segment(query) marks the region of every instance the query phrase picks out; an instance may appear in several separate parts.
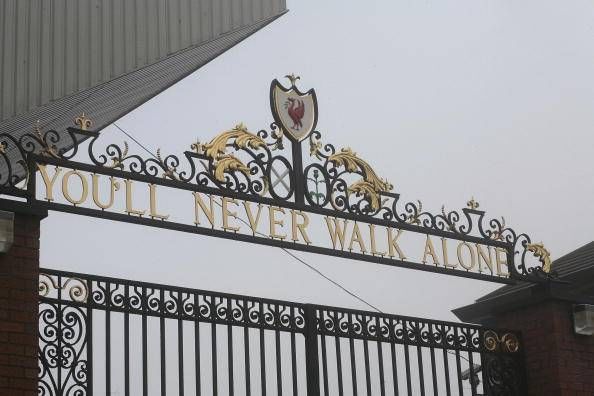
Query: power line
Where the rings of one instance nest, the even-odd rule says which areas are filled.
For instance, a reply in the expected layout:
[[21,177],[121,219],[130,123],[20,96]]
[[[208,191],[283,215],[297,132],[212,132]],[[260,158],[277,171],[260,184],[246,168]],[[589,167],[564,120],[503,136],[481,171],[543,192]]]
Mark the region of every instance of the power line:
[[[363,298],[339,283],[299,257],[292,252],[285,248],[279,248],[294,259],[314,272],[343,291],[379,313],[384,313],[380,309]],[[133,141],[140,147],[154,158],[157,158],[155,154],[144,145],[116,123],[112,124],[121,132]],[[236,219],[249,226],[249,225],[243,218],[236,218]],[[259,232],[255,232],[263,236],[267,236]],[[215,201],[217,205],[221,206],[221,204]]]
[[[383,314],[384,312],[355,293],[351,291],[316,268],[286,248],[279,248],[294,259],[308,268],[346,293],[378,312]],[[122,128],[115,123],[113,124],[116,128],[132,140],[144,150],[153,157],[158,158],[149,149]],[[244,219],[235,217],[236,219],[249,226],[249,225]],[[470,363],[469,359],[461,355],[457,356]],[[456,353],[452,351],[446,350],[447,353],[451,355],[456,355]],[[266,237],[266,235],[256,231],[257,234]],[[215,201],[218,206],[222,205]],[[204,167],[205,165],[201,162]]]

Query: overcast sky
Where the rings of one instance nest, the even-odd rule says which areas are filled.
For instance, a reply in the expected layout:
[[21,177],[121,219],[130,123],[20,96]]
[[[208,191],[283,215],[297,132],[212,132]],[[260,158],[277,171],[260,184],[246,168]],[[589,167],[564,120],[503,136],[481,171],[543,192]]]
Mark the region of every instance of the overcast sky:
[[[443,204],[450,209],[462,208],[473,195],[491,217],[505,216],[507,224],[544,242],[556,258],[594,239],[594,49],[594,3],[588,0],[562,1],[537,0],[509,1],[306,1],[288,1],[289,13],[119,121],[120,125],[152,149],[160,148],[167,153],[183,153],[196,138],[204,141],[241,121],[253,130],[266,128],[272,120],[268,100],[269,81],[292,72],[301,75],[300,88],[316,88],[319,104],[318,130],[337,147],[349,146],[370,162],[381,176],[389,179],[405,200],[422,200],[425,209],[437,213]],[[42,266],[46,267],[221,291],[366,309],[363,305],[278,249],[52,212],[42,225]],[[297,252],[302,258],[386,312],[453,320],[452,310],[496,288],[496,284]],[[123,142],[126,138],[112,126],[103,131],[105,141]]]

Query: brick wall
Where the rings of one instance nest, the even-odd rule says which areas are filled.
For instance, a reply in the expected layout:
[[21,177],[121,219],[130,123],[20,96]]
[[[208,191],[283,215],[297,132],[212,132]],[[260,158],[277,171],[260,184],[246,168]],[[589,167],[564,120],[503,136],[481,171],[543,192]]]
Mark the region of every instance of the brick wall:
[[572,314],[571,304],[557,301],[546,301],[541,303],[500,315],[497,319],[497,326],[521,331],[525,350],[527,376],[529,395],[539,396],[568,395],[574,396],[589,395],[594,395],[594,337],[577,336],[573,333]]
[[40,217],[22,214],[15,214],[14,233],[14,243],[9,252],[0,255],[0,395],[18,396],[23,395],[37,395],[37,382],[38,366],[37,362],[38,334],[38,286],[39,264],[39,233]]

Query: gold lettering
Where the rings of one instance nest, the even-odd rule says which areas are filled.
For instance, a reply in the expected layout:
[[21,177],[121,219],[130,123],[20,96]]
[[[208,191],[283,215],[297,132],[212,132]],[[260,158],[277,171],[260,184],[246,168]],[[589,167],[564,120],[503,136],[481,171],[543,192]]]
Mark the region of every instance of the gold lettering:
[[169,217],[169,215],[165,215],[159,214],[157,212],[156,185],[153,184],[149,184],[150,199],[150,217],[154,219],[157,218],[163,220],[167,220]]
[[371,253],[373,255],[385,256],[387,252],[381,252],[377,251],[377,249],[375,237],[375,225],[371,224],[368,224],[369,228],[370,237]]
[[98,183],[100,175],[94,174],[92,176],[92,186],[93,200],[96,206],[97,206],[103,210],[108,209],[112,206],[114,202],[115,192],[119,190],[120,186],[118,182],[116,181],[114,177],[109,177],[110,181],[110,198],[108,204],[101,204],[99,197],[99,192]]
[[257,228],[260,218],[261,214],[262,206],[261,204],[258,204],[258,209],[255,220],[250,206],[250,202],[244,201],[243,200],[243,204],[248,218],[249,224],[253,234],[255,235],[257,232]]
[[[86,179],[81,173],[76,170],[70,170],[64,174],[62,181],[62,192],[65,198],[71,203],[75,206],[82,203],[87,199],[88,195],[88,184]],[[72,197],[68,189],[70,177],[75,174],[79,179],[81,181],[81,185],[82,189],[80,198],[77,200]]]
[[[510,274],[506,271],[508,270],[502,271],[502,265],[504,270],[505,269],[506,269],[508,265],[507,258],[507,252],[504,248],[495,247],[495,258],[497,269],[497,275],[499,276],[503,276],[503,275],[507,276]],[[500,256],[501,252],[503,255],[503,257]]]
[[491,249],[488,245],[486,254],[485,251],[480,248],[482,247],[478,244],[475,244],[476,248],[477,255],[478,261],[478,267],[479,273],[482,273],[481,260],[481,258],[490,271],[491,274],[493,274],[493,265],[491,251]]
[[391,258],[395,257],[395,252],[396,252],[401,260],[406,260],[406,257],[400,247],[397,241],[403,232],[402,230],[398,230],[396,236],[393,236],[393,230],[390,228],[388,228],[388,244],[389,250],[388,254]]
[[146,211],[144,210],[138,210],[133,208],[133,202],[132,195],[133,183],[131,180],[127,179],[125,180],[126,190],[126,208],[125,212],[129,214],[130,215],[136,215],[140,216],[144,215]]
[[239,231],[240,227],[232,226],[229,225],[229,217],[237,218],[237,212],[232,212],[228,209],[228,205],[231,204],[237,205],[237,200],[226,197],[221,197],[222,206],[221,204],[222,212],[222,229],[226,231],[232,231],[236,232]]
[[[348,220],[342,220],[334,218],[325,217],[326,224],[332,241],[333,247],[335,250],[337,247],[337,242],[339,242],[342,250],[344,250],[345,242],[346,231],[348,223]],[[334,222],[334,226],[330,225]],[[341,220],[342,222],[342,229],[341,226]]]
[[212,228],[214,228],[215,219],[214,218],[214,196],[206,194],[210,201],[210,208],[207,207],[205,203],[202,199],[201,194],[197,192],[193,192],[195,199],[195,218],[194,225],[200,225],[200,208],[206,216],[211,225]]
[[[457,251],[458,261],[460,265],[464,268],[469,271],[473,269],[476,264],[476,258],[475,253],[471,246],[466,242],[463,242],[458,244]],[[466,247],[469,253],[471,258],[471,262],[470,266],[467,266],[463,258],[462,249],[464,247]]]
[[[292,210],[291,208],[292,222],[292,239],[295,243],[299,241],[298,231],[300,233],[307,245],[311,243],[306,231],[306,228],[309,224],[309,219],[306,213],[300,211]],[[299,224],[297,218],[298,214],[302,218],[303,222]]]
[[277,220],[275,217],[275,211],[280,213],[285,214],[285,210],[279,207],[277,208],[270,206],[269,209],[269,224],[270,228],[269,237],[274,238],[280,239],[282,240],[286,238],[286,235],[281,234],[277,234],[276,229],[276,225],[281,226],[285,225],[283,220]]
[[353,228],[351,239],[349,247],[349,251],[353,249],[353,245],[355,242],[359,245],[359,249],[362,253],[366,253],[367,251],[362,237],[357,222],[355,222]]
[[442,249],[444,260],[444,267],[449,268],[455,268],[457,267],[457,263],[454,263],[453,265],[449,263],[448,254],[447,243],[447,239],[442,237],[441,239],[442,243]]
[[37,164],[38,169],[39,169],[46,188],[46,195],[45,199],[50,202],[54,200],[53,195],[53,186],[58,176],[61,171],[61,168],[57,167],[55,172],[50,181],[50,179],[45,165]]
[[434,265],[439,265],[440,264],[437,256],[435,252],[435,249],[429,235],[427,235],[426,238],[424,253],[422,260],[423,264],[427,264],[427,255],[431,255]]

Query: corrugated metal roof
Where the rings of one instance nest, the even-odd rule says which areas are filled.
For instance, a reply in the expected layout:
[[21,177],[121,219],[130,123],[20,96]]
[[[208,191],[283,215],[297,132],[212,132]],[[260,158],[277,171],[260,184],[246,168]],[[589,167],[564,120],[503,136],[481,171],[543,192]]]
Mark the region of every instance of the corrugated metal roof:
[[[560,280],[572,280],[574,285],[577,286],[576,282],[583,281],[591,282],[591,278],[580,278],[579,273],[594,268],[594,241],[593,241],[569,253],[554,261],[551,268],[558,273]],[[535,284],[527,283],[519,283],[514,285],[506,285],[478,299],[478,302],[483,301],[507,294],[514,293],[520,290],[531,288]]]
[[42,0],[1,0],[0,8],[0,123],[23,113],[130,73],[167,58],[182,50],[216,40],[232,32],[245,31],[286,11],[285,0]]
[[[73,125],[73,118],[84,112],[94,121],[93,129],[100,130],[276,19],[286,11],[285,0],[173,0],[165,2],[160,0],[2,0],[0,8],[0,51],[1,111],[0,132],[18,137],[31,132],[38,119],[43,130],[55,129],[60,132]],[[18,158],[17,151],[8,149],[9,159]]]

